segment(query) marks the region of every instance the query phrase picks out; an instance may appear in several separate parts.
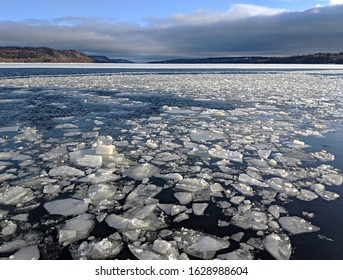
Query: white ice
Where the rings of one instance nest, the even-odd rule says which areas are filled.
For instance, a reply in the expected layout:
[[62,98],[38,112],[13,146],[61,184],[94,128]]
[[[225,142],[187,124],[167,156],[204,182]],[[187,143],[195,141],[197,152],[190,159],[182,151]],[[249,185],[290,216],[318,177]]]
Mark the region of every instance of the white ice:
[[0,191],[0,204],[9,205],[16,205],[19,203],[24,203],[34,199],[34,194],[32,190],[30,188],[17,186],[10,186],[12,187],[5,188],[1,188]]
[[263,212],[249,210],[245,212],[236,214],[232,217],[231,222],[232,224],[241,228],[246,229],[262,230],[266,230],[268,228],[267,223],[267,215]]
[[182,228],[180,232],[177,233],[174,239],[178,244],[179,248],[184,250],[187,254],[203,259],[212,259],[218,250],[225,249],[230,246],[230,242],[221,238],[203,233],[193,230]]
[[81,240],[87,237],[93,228],[95,223],[94,220],[93,215],[87,214],[82,214],[80,215],[75,217],[71,219],[66,221],[65,224],[63,224],[59,230],[59,244],[65,247],[66,246],[76,241]]
[[88,209],[88,203],[87,203],[83,200],[72,198],[68,198],[66,199],[59,199],[47,202],[44,204],[44,208],[52,215],[59,215],[68,216],[77,215],[86,212]]
[[204,214],[204,213],[206,209],[209,205],[208,203],[193,203],[192,206],[193,211],[194,215],[199,216],[205,215]]
[[203,179],[195,178],[189,178],[181,180],[176,184],[175,189],[177,190],[191,192],[196,192],[208,189],[209,188],[209,184]]
[[202,142],[211,141],[222,140],[228,138],[228,136],[224,133],[220,131],[212,130],[197,129],[193,129],[189,131],[190,135],[190,138],[195,142]]
[[175,198],[179,201],[180,204],[185,205],[186,205],[191,202],[193,198],[193,194],[188,192],[175,192],[174,194]]
[[116,188],[110,185],[102,184],[99,184],[95,185],[91,185],[88,189],[88,196],[92,201],[96,201],[101,200],[113,198],[116,192]]
[[40,257],[40,253],[37,245],[32,245],[18,250],[17,252],[10,256],[10,259],[17,260],[38,260]]
[[64,165],[51,169],[49,172],[49,176],[52,177],[69,176],[75,176],[79,177],[80,176],[84,176],[85,174],[84,172],[80,170],[73,167],[67,166],[68,165]]
[[279,222],[282,228],[294,235],[303,233],[307,233],[319,231],[320,229],[319,227],[315,226],[303,219],[299,217],[295,216],[286,216],[288,217],[283,217],[279,218]]
[[147,163],[143,164],[139,164],[134,166],[130,168],[125,171],[126,176],[130,177],[130,178],[135,180],[140,181],[144,179],[149,178],[160,172],[160,169],[154,165]]
[[253,260],[253,257],[250,252],[245,250],[239,249],[238,249],[234,251],[229,253],[217,255],[217,259],[224,260]]
[[268,235],[264,238],[263,243],[265,250],[269,252],[275,259],[280,260],[287,260],[289,259],[291,255],[292,249],[289,237],[287,235],[283,234],[277,234],[271,233],[273,234]]

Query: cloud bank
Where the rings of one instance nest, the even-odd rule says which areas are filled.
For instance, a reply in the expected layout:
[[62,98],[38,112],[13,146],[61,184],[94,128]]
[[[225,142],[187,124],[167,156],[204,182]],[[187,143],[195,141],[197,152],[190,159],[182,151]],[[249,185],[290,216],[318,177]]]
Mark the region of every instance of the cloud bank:
[[113,57],[175,57],[190,56],[197,57],[243,55],[280,55],[303,54],[318,52],[333,52],[342,51],[343,41],[343,5],[338,5],[343,1],[331,0],[329,6],[316,8],[300,12],[294,12],[251,5],[237,4],[232,6],[226,13],[212,12],[201,10],[189,15],[178,14],[166,19],[149,18],[144,25],[130,23],[110,22],[97,18],[76,18],[70,17],[54,19],[49,21],[31,20],[17,22],[5,21],[0,21],[0,45],[41,46],[46,46],[61,49],[75,49],[89,53],[104,54]]

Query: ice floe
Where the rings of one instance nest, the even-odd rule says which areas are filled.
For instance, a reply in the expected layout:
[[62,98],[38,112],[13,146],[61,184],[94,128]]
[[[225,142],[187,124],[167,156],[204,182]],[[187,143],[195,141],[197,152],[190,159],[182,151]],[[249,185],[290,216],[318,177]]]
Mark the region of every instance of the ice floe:
[[135,180],[140,181],[144,179],[149,178],[153,176],[160,171],[160,169],[154,165],[147,163],[143,164],[139,164],[130,168],[125,172],[126,176],[127,176]]
[[58,234],[58,236],[59,244],[63,246],[64,247],[76,241],[81,240],[87,237],[92,229],[93,229],[95,223],[94,220],[93,216],[88,214],[82,214],[80,215],[75,217],[71,219],[66,221],[60,228]]
[[241,228],[246,229],[262,230],[266,230],[268,228],[267,223],[267,215],[263,212],[247,210],[246,212],[237,214],[232,217],[231,222],[232,224]]
[[19,203],[24,203],[34,199],[34,196],[33,192],[30,188],[17,186],[11,186],[13,187],[1,188],[0,189],[0,204],[11,205],[15,205]]
[[188,254],[202,259],[212,259],[215,255],[217,251],[224,249],[229,247],[230,245],[229,241],[193,230],[182,228],[181,231],[177,232],[174,240],[178,243],[178,247],[183,250]]
[[55,177],[60,176],[58,177],[67,176],[79,176],[77,177],[83,176],[86,174],[82,171],[73,167],[68,166],[64,165],[65,166],[61,166],[51,169],[49,172],[49,176],[51,177]]
[[59,199],[47,202],[44,205],[44,207],[50,214],[55,215],[71,216],[86,212],[88,209],[88,203],[87,203],[83,200],[72,198],[69,198],[65,199]]
[[265,237],[263,241],[264,248],[276,259],[281,260],[287,260],[289,259],[291,255],[292,249],[289,237],[286,235],[274,234],[270,234]]
[[10,259],[15,260],[37,260],[40,258],[40,254],[37,246],[36,245],[32,245],[24,248],[19,249],[19,250],[9,257]]
[[279,222],[282,228],[294,235],[297,234],[313,232],[319,231],[320,229],[319,227],[315,226],[308,222],[306,220],[296,216],[285,216],[287,217],[283,217],[279,218]]

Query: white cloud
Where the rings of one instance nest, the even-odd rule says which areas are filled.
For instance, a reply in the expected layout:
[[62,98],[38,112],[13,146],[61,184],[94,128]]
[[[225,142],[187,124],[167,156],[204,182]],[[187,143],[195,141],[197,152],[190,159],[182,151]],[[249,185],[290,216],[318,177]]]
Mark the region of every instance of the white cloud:
[[255,5],[245,4],[235,4],[231,6],[231,8],[228,13],[229,15],[237,18],[241,18],[255,16],[270,16],[282,13],[287,11],[288,10],[271,8],[268,7]]
[[343,5],[343,0],[330,0],[329,3],[329,5]]
[[218,22],[229,21],[233,21],[238,19],[242,19],[257,16],[271,16],[286,12],[289,10],[277,9],[262,6],[246,4],[233,4],[228,11],[224,12],[215,11],[207,10],[200,9],[191,14],[187,14],[179,13],[165,19],[151,18],[147,19],[148,24],[163,27],[177,25],[200,25]]

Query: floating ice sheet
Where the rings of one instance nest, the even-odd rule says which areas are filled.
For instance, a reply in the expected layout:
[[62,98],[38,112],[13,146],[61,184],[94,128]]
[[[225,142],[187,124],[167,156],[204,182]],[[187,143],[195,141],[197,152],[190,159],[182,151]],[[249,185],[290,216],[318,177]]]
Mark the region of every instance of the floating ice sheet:
[[249,210],[245,212],[236,214],[232,217],[231,222],[232,224],[241,228],[246,229],[262,230],[266,230],[268,228],[267,223],[267,215],[263,212],[255,211],[251,211]]
[[149,178],[153,176],[160,171],[160,169],[154,165],[147,163],[143,164],[139,164],[130,168],[125,172],[126,176],[127,176],[135,180],[140,181],[144,179]]
[[211,141],[222,140],[227,138],[228,136],[224,133],[220,131],[210,130],[196,129],[192,129],[194,130],[190,130],[190,136],[192,140],[193,141],[198,142]]
[[64,165],[66,166],[61,166],[54,168],[49,171],[49,176],[52,177],[73,176],[84,176],[85,174],[84,172],[80,170],[73,167],[68,166]]
[[268,251],[275,259],[282,260],[287,260],[290,258],[291,254],[291,249],[292,251],[290,240],[288,236],[283,234],[284,235],[276,234],[271,234],[267,236],[263,239],[263,244],[267,252]]
[[51,201],[44,204],[44,207],[50,214],[55,215],[71,216],[86,212],[88,209],[88,203],[87,203],[83,200],[72,198],[69,198],[65,199],[60,199]]
[[298,234],[305,233],[315,232],[320,230],[320,228],[311,224],[304,219],[301,218],[296,216],[288,216],[286,217],[281,217],[279,220],[281,227],[289,232],[294,235]]
[[193,230],[183,228],[180,232],[178,232],[174,239],[178,244],[179,248],[183,249],[187,254],[203,259],[212,259],[218,250],[228,248],[230,244],[229,241],[225,240],[221,238],[206,234]]
[[5,188],[1,188],[0,191],[0,204],[11,205],[15,205],[19,203],[22,203],[27,202],[33,199],[34,199],[33,192],[30,188],[16,186],[12,186],[12,187]]

